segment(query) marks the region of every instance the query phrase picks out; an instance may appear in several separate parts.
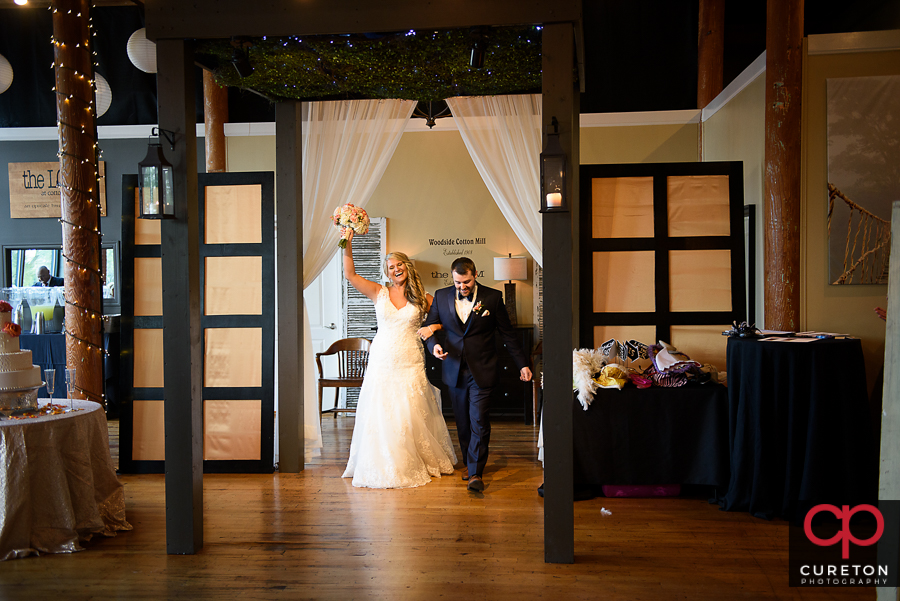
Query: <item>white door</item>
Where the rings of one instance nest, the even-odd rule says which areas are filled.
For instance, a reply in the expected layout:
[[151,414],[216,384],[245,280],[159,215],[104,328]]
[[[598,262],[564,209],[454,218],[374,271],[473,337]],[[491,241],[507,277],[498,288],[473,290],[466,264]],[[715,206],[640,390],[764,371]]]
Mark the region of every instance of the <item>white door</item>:
[[[310,331],[314,353],[323,352],[333,343],[342,337],[344,313],[341,290],[342,268],[340,253],[335,252],[335,256],[320,275],[303,293],[310,321],[311,331]],[[322,357],[325,376],[337,374],[337,366],[336,357]],[[323,396],[323,410],[334,407],[334,389],[325,389]]]

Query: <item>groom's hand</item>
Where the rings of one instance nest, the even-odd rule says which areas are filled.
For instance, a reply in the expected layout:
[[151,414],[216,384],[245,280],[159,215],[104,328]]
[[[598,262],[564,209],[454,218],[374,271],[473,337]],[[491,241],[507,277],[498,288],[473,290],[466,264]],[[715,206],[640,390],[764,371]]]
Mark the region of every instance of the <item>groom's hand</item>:
[[437,358],[442,360],[449,354],[446,352],[444,352],[440,344],[435,344],[433,351],[433,355]]
[[527,367],[525,367],[520,370],[520,380],[526,382],[530,381],[532,378],[532,371]]

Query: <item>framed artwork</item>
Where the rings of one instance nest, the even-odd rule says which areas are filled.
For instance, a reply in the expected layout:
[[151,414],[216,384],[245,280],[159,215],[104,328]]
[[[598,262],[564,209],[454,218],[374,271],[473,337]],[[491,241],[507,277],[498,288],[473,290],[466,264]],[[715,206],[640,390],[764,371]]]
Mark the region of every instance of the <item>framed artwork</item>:
[[890,247],[891,202],[900,199],[900,126],[900,76],[833,78],[827,80],[828,208],[829,282],[834,285],[865,284],[887,284]]

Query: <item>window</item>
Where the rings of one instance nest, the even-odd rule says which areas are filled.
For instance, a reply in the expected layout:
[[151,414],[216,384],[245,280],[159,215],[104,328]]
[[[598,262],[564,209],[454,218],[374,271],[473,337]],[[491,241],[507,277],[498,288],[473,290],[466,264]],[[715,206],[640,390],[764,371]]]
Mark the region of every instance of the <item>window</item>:
[[[42,266],[46,266],[54,277],[64,277],[64,260],[61,247],[57,245],[37,246],[35,247],[4,247],[5,271],[4,285],[10,287],[30,287],[38,281],[38,269]],[[101,259],[101,276],[104,300],[106,305],[119,305],[119,263],[118,259],[119,243],[103,243]]]

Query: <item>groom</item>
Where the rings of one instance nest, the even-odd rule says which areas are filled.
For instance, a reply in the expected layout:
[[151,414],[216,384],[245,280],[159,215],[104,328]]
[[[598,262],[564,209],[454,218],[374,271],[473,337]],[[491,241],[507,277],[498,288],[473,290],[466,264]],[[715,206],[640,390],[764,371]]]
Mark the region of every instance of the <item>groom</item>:
[[466,464],[462,480],[468,480],[468,490],[478,492],[484,491],[483,473],[487,460],[490,435],[489,404],[491,393],[498,381],[495,332],[499,332],[520,371],[520,380],[529,381],[532,376],[528,361],[517,339],[499,291],[477,284],[475,263],[466,257],[460,257],[453,262],[451,267],[454,286],[437,290],[424,326],[441,323],[445,337],[445,348],[432,336],[426,341],[430,352],[443,361],[442,380],[449,388],[463,458]]

